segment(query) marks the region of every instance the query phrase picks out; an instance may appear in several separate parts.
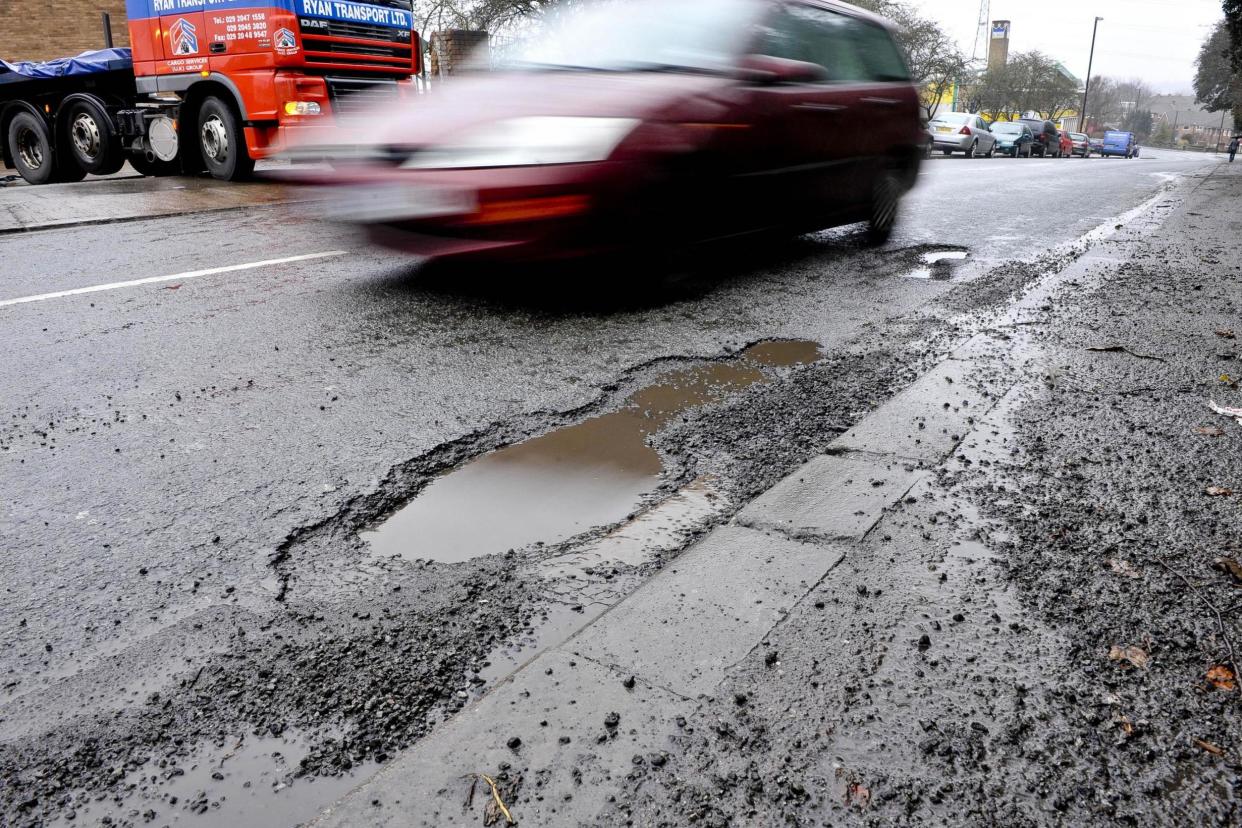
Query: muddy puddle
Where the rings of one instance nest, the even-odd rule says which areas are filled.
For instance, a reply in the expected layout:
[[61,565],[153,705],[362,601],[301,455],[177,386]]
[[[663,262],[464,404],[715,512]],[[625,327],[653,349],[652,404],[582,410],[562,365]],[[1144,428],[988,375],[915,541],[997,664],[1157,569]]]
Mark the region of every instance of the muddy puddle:
[[738,391],[773,379],[766,370],[814,362],[821,356],[817,343],[806,341],[773,341],[752,346],[733,359],[670,371],[626,399],[618,410],[485,455],[434,480],[419,496],[372,530],[361,533],[376,556],[456,562],[540,543],[553,544],[596,527],[623,521],[657,485],[663,465],[656,451],[646,444],[647,438],[688,409],[719,401]]
[[71,818],[61,817],[51,824],[60,828],[76,825],[227,825],[231,828],[263,828],[306,823],[380,767],[374,763],[359,765],[349,774],[334,777],[294,778],[294,773],[310,749],[306,740],[294,734],[278,737],[246,735],[231,738],[222,744],[201,744],[176,764],[152,760],[127,775],[122,785],[128,795],[78,803]]

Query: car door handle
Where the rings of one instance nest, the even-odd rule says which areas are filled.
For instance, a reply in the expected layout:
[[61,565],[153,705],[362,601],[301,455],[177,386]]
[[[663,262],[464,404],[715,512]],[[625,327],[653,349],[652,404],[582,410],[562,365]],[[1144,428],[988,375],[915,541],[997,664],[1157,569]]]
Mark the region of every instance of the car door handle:
[[209,51],[216,54],[223,53],[227,50],[227,44],[222,42],[212,42],[209,47]]
[[895,106],[902,102],[898,99],[879,97],[865,97],[860,100],[865,103],[873,104],[883,106]]
[[837,112],[845,109],[845,105],[822,103],[806,102],[797,104],[793,108],[805,111],[830,112]]

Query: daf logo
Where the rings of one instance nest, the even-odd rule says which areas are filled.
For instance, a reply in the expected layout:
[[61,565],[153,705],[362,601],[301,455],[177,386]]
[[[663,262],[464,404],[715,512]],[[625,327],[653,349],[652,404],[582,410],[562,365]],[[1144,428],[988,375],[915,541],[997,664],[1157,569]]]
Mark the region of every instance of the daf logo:
[[299,20],[299,22],[302,29],[330,29],[330,21],[323,19],[315,19],[303,18]]

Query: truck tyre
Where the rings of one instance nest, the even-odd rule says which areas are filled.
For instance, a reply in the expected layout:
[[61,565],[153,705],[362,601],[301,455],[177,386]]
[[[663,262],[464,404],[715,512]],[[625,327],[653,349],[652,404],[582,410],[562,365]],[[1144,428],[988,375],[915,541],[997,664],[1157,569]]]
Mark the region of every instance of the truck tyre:
[[176,160],[170,161],[163,161],[157,158],[149,159],[142,152],[129,157],[128,160],[135,171],[144,176],[164,176],[175,175],[180,172],[180,166]]
[[71,105],[65,121],[65,133],[63,141],[68,153],[86,173],[98,175],[110,175],[120,170],[126,160],[110,118],[97,105],[89,101],[79,100]]
[[247,179],[253,171],[254,161],[249,157],[240,121],[230,106],[218,97],[210,96],[204,100],[198,112],[197,123],[198,148],[209,173],[218,180],[237,181]]
[[58,183],[71,183],[81,181],[86,177],[87,173],[72,157],[63,154],[57,158],[54,174],[54,181]]
[[9,155],[22,178],[32,184],[45,184],[54,181],[56,161],[52,148],[53,144],[51,133],[43,119],[29,112],[20,112],[10,121],[6,138]]

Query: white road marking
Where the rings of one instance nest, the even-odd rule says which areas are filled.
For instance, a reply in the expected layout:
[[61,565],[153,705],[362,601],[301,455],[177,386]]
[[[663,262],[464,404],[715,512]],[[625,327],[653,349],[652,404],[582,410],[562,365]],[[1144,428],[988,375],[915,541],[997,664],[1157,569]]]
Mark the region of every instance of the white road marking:
[[195,278],[231,272],[250,270],[269,266],[320,259],[345,255],[346,251],[336,250],[206,269],[163,276],[159,276],[97,285],[11,299],[0,300],[0,307],[4,307],[78,295],[171,281],[182,281]]

